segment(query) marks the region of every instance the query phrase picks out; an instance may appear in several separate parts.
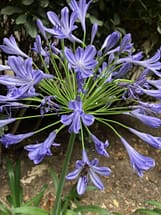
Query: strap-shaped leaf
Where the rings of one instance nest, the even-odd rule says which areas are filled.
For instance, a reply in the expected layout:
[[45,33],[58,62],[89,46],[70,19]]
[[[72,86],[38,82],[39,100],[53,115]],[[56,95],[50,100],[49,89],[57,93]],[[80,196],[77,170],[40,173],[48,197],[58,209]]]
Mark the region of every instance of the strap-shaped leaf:
[[96,213],[100,215],[113,215],[105,209],[98,206],[95,206],[89,205],[87,206],[80,206],[75,209],[74,210],[74,211],[79,212],[92,212]]
[[13,211],[14,214],[21,214],[21,213],[25,215],[37,215],[35,214],[40,215],[48,215],[50,214],[46,211],[40,208],[34,207],[17,207],[19,208],[14,208]]

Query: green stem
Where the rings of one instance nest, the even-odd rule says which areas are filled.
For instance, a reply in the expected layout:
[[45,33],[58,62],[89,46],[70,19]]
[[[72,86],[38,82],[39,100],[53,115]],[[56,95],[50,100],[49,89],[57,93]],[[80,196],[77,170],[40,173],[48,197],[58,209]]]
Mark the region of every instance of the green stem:
[[67,149],[65,158],[62,169],[62,173],[61,173],[59,185],[57,190],[55,204],[54,209],[52,215],[60,215],[61,213],[60,214],[61,206],[61,199],[64,186],[66,174],[67,174],[68,167],[70,160],[73,149],[74,144],[76,135],[73,132],[70,136]]

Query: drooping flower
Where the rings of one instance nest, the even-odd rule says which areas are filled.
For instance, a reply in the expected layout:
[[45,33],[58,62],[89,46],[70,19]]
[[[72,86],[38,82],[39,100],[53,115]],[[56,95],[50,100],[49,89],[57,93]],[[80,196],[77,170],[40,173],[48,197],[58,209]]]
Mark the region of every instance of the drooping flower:
[[130,131],[144,141],[154,147],[158,149],[161,149],[161,137],[156,137],[150,134],[144,133],[139,131],[132,128],[129,128]]
[[151,127],[157,128],[161,126],[161,119],[160,119],[156,117],[147,115],[143,112],[142,111],[141,109],[136,109],[134,110],[133,110],[129,112],[127,112],[123,113],[129,115],[133,116],[133,117],[138,119],[146,125],[150,126]]
[[104,188],[104,186],[97,174],[104,176],[109,176],[111,172],[111,170],[107,167],[98,167],[99,162],[98,159],[94,159],[91,161],[88,160],[87,154],[85,150],[83,150],[82,153],[82,160],[77,160],[75,165],[76,169],[72,172],[69,173],[66,177],[67,180],[71,180],[76,179],[79,175],[79,178],[77,184],[77,193],[80,195],[84,194],[84,193],[89,183],[89,179],[98,189],[103,190]]
[[121,141],[125,147],[129,156],[131,165],[133,169],[137,172],[137,173],[141,178],[143,175],[143,171],[149,170],[151,168],[155,166],[155,161],[151,158],[147,156],[145,156],[139,153],[138,153],[122,136]]
[[15,39],[13,35],[12,34],[9,38],[8,40],[8,38],[4,38],[3,41],[4,45],[0,45],[0,49],[4,50],[2,51],[8,54],[21,56],[27,58],[28,58],[28,54],[27,56],[23,51],[21,51],[17,44]]
[[153,73],[159,77],[161,77],[161,72],[160,74],[161,66],[161,62],[158,60],[160,60],[161,52],[160,54],[161,50],[161,49],[159,49],[154,56],[146,60],[144,60],[136,59],[136,55],[130,55],[130,56],[118,59],[117,62],[119,64],[125,62],[131,63],[135,65],[142,66],[142,67],[147,69],[153,72],[155,72]]
[[0,128],[5,126],[6,125],[7,125],[17,120],[15,119],[17,118],[8,118],[10,119],[6,119],[0,120]]
[[68,107],[69,109],[73,111],[73,113],[66,115],[62,115],[61,118],[61,122],[65,125],[70,125],[69,129],[69,132],[79,133],[79,131],[81,127],[81,123],[82,121],[84,125],[89,126],[93,124],[94,120],[94,116],[89,114],[85,114],[82,107],[82,101],[74,100],[73,100],[69,102]]
[[45,31],[51,34],[55,37],[59,39],[64,39],[66,38],[70,40],[71,41],[76,41],[80,43],[81,43],[81,40],[80,40],[71,33],[78,27],[73,23],[76,21],[77,17],[77,13],[76,11],[71,14],[71,16],[69,16],[69,9],[66,7],[64,7],[61,11],[61,16],[60,20],[56,13],[52,11],[48,11],[47,14],[47,16],[49,20],[53,26],[53,28],[49,28],[45,27],[44,28]]
[[93,45],[89,45],[84,49],[80,47],[77,48],[75,54],[74,54],[72,50],[68,48],[65,48],[65,56],[69,63],[69,66],[74,69],[75,72],[80,72],[80,74],[82,77],[83,78],[87,78],[93,75],[93,70],[97,64],[97,62],[94,58],[96,54],[96,50],[94,46]]
[[96,150],[98,154],[108,157],[109,157],[109,155],[107,151],[106,152],[106,148],[110,145],[109,144],[108,140],[104,141],[106,142],[104,143],[100,140],[94,135],[93,134],[91,135],[93,142],[94,140]]
[[140,105],[136,105],[135,108],[137,108],[144,109],[147,113],[150,112],[157,113],[161,113],[161,103],[151,103],[139,101],[138,104]]
[[29,132],[27,133],[14,135],[14,134],[7,133],[9,134],[3,134],[1,138],[0,137],[0,141],[1,141],[3,145],[5,145],[6,148],[11,145],[16,144],[24,140],[25,139],[34,135],[34,132]]
[[70,8],[75,12],[76,11],[81,24],[84,32],[86,32],[86,23],[85,25],[86,14],[89,6],[92,1],[93,0],[88,1],[88,3],[86,3],[86,0],[79,0],[78,2],[75,0],[71,0],[69,4]]
[[8,64],[14,73],[16,75],[12,76],[8,75],[4,75],[0,76],[0,83],[5,85],[7,86],[9,91],[7,96],[11,98],[20,98],[29,97],[33,96],[38,95],[35,91],[34,85],[38,84],[42,79],[47,78],[53,78],[53,76],[52,75],[43,73],[41,70],[34,70],[32,67],[32,59],[30,58],[25,59],[25,60],[21,57],[10,56],[8,59]]
[[60,144],[55,143],[54,141],[56,137],[56,133],[54,132],[55,131],[51,132],[45,141],[41,143],[29,145],[28,145],[23,148],[30,152],[28,154],[29,159],[33,161],[35,165],[36,164],[40,163],[43,160],[45,156],[50,155],[48,156],[52,155],[51,148],[50,150],[51,146],[55,146],[56,147],[60,145]]

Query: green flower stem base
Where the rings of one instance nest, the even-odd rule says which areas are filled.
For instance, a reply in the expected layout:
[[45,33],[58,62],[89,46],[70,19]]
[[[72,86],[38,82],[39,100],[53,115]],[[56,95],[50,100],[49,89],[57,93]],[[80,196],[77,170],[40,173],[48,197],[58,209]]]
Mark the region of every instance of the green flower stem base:
[[62,173],[61,173],[59,185],[57,190],[55,204],[54,209],[52,214],[55,215],[59,215],[61,214],[60,209],[61,211],[61,199],[64,186],[66,174],[67,174],[69,164],[71,156],[73,149],[74,144],[76,135],[73,132],[70,136],[67,149],[65,158],[64,163],[62,170]]

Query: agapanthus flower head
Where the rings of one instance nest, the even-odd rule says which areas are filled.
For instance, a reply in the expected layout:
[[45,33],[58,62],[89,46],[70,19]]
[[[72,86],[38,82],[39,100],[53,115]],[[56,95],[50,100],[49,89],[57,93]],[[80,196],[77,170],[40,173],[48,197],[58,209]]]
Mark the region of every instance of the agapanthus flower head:
[[3,41],[4,45],[0,45],[0,49],[4,50],[2,51],[4,52],[11,55],[16,55],[21,56],[27,58],[28,58],[28,54],[27,56],[23,51],[21,51],[17,44],[14,36],[12,34],[9,38],[8,40],[8,38],[4,38]]
[[143,172],[150,169],[151,168],[155,166],[155,161],[151,158],[143,155],[138,152],[130,145],[129,144],[124,138],[121,138],[121,141],[125,147],[129,156],[131,165],[133,169],[137,172],[137,174],[141,177],[143,176]]
[[82,105],[82,101],[77,100],[73,100],[69,102],[68,107],[69,109],[73,111],[71,114],[62,115],[61,118],[61,122],[65,125],[70,125],[69,129],[69,132],[78,133],[81,128],[81,124],[82,122],[85,126],[89,126],[93,124],[94,120],[94,116],[89,114],[85,114]]
[[109,176],[111,172],[111,170],[107,167],[100,167],[98,166],[99,162],[98,159],[94,159],[91,161],[88,160],[87,154],[85,150],[83,150],[82,153],[82,160],[77,160],[75,165],[76,169],[72,172],[69,173],[66,177],[67,180],[73,180],[77,178],[79,175],[79,178],[77,184],[77,191],[79,195],[83,195],[86,190],[87,186],[89,183],[90,180],[98,189],[103,190],[104,188],[104,186],[97,174],[101,175],[102,176]]
[[67,48],[65,50],[65,56],[68,61],[70,68],[73,68],[75,72],[80,72],[80,74],[82,77],[83,78],[87,78],[93,75],[93,71],[96,65],[97,65],[97,61],[95,59],[96,52],[96,48],[92,45],[89,45],[84,49],[80,47],[77,48],[75,54],[71,49]]
[[56,137],[56,133],[54,131],[52,132],[51,132],[45,141],[41,143],[36,144],[28,145],[24,147],[27,151],[29,151],[28,155],[29,159],[33,161],[35,165],[36,164],[38,164],[46,157],[44,156],[48,156],[52,155],[51,148],[50,150],[51,146],[55,146],[56,147],[60,145],[60,144],[55,143],[54,141]]
[[86,1],[87,0],[81,0],[77,1],[75,0],[71,0],[69,4],[69,5],[72,10],[77,12],[78,17],[80,21],[84,32],[86,32],[86,27],[85,20],[87,11],[89,6],[92,1],[93,0],[89,0],[87,4]]
[[27,132],[29,133],[20,134],[16,134],[16,135],[8,133],[9,134],[3,134],[1,138],[0,137],[0,141],[1,141],[3,145],[5,145],[6,148],[10,146],[11,145],[17,144],[18,143],[29,137],[33,136],[34,134],[34,132]]

